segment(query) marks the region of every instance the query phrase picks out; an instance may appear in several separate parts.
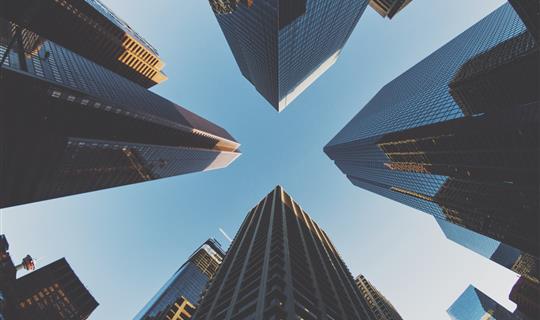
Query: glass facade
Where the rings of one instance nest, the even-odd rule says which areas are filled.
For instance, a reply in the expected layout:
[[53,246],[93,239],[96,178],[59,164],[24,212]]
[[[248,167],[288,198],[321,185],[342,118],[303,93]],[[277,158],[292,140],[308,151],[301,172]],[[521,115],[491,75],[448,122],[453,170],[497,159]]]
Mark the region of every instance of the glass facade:
[[402,320],[402,318],[392,304],[386,299],[384,295],[375,288],[363,275],[360,275],[355,278],[355,281],[364,299],[369,306],[371,311],[373,315],[376,320]]
[[492,299],[473,286],[469,286],[447,311],[452,320],[520,320],[519,318],[511,313]]
[[[1,109],[2,117],[11,120],[5,129],[10,135],[3,135],[0,141],[6,153],[4,170],[0,184],[0,207],[5,207],[183,174],[225,167],[239,156],[239,145],[227,131],[168,100],[157,95],[102,66],[27,30],[21,34],[17,34],[12,23],[0,19],[0,53],[5,51],[12,37],[19,37],[4,64],[2,86],[8,107]],[[33,48],[32,52],[26,51],[23,44]]]
[[539,170],[539,103],[538,90],[539,80],[538,71],[538,47],[522,21],[509,4],[505,4],[382,88],[369,102],[323,149],[353,184],[360,187],[426,212],[437,218],[457,224],[527,252],[538,255],[540,239],[534,226],[540,209],[537,195]]
[[223,259],[225,254],[216,240],[210,239],[199,248],[190,257],[156,294],[140,312],[135,316],[134,320],[141,320],[160,319],[166,315],[175,305],[178,300],[183,297],[196,306],[200,299],[201,295],[210,281],[217,271]]
[[367,0],[328,1],[318,0],[249,0],[245,1],[225,0],[210,0],[211,5],[239,67],[242,73],[277,110],[281,111],[333,64],[337,59],[342,49],[368,4]]

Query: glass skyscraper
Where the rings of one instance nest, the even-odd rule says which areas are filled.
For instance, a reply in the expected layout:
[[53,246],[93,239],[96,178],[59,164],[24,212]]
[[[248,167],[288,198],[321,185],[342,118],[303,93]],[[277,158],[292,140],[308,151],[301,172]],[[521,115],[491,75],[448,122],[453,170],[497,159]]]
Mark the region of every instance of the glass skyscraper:
[[469,249],[500,265],[526,277],[536,282],[540,282],[538,259],[533,256],[515,248],[462,227],[440,219],[435,219],[443,232],[448,239]]
[[194,320],[258,320],[281,319],[303,319],[307,320],[324,319],[357,320],[374,319],[351,274],[327,235],[311,218],[279,185],[254,207],[247,216],[235,237],[220,269],[203,297],[202,302],[194,316]]
[[197,306],[201,296],[209,281],[217,272],[225,254],[217,241],[213,239],[209,239],[191,255],[188,259],[174,274],[139,313],[136,315],[135,320],[164,320],[170,310],[174,309],[178,311],[176,307],[177,302],[183,298],[188,301],[190,305]]
[[337,1],[315,0],[209,0],[212,8],[242,73],[277,111],[281,111],[336,62],[345,44],[368,4],[368,0],[351,0]]
[[473,286],[469,286],[447,311],[452,320],[523,320],[514,315],[488,296]]
[[[225,167],[239,156],[239,145],[227,131],[112,71],[26,29],[18,33],[16,24],[0,19],[0,56],[7,57],[0,71],[0,92],[2,103],[0,110],[0,145],[1,149],[0,184],[0,208],[183,174]],[[15,44],[8,51],[9,44]]]
[[540,171],[539,146],[540,109],[539,104],[539,53],[538,46],[520,18],[509,4],[505,4],[382,88],[369,102],[324,148],[326,153],[354,185],[426,212],[437,218],[456,224],[537,256],[540,250],[540,237],[537,229],[540,209],[538,196]]
[[0,0],[0,17],[13,22],[38,34],[92,61],[101,65],[146,88],[150,87],[167,79],[162,71],[164,64],[155,48],[99,0]]

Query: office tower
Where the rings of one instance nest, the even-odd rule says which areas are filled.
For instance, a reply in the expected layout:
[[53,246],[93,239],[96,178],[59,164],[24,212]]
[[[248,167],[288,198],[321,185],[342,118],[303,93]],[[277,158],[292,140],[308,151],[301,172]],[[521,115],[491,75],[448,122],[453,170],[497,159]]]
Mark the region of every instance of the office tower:
[[[0,108],[0,145],[1,149],[0,186],[0,208],[173,176],[225,167],[239,156],[238,143],[224,129],[153,93],[117,74],[50,41],[43,39],[39,49],[26,53],[21,43],[29,42],[20,39],[33,33],[13,33],[13,23],[0,20],[0,56],[7,52],[5,63],[0,70],[0,93],[3,102]],[[14,36],[19,38],[10,51],[5,51]]]
[[64,258],[30,273],[16,280],[15,289],[15,302],[14,306],[15,314],[15,319],[24,319],[71,320],[87,319],[90,315],[97,307],[98,303],[85,287]]
[[383,17],[387,17],[391,19],[401,10],[413,0],[370,0],[369,5]]
[[508,1],[521,18],[524,23],[527,27],[528,31],[533,35],[537,42],[540,41],[540,2],[537,0],[510,0]]
[[257,90],[279,113],[335,63],[354,28],[368,4],[368,0],[348,0],[335,2],[323,0],[209,0],[212,8],[243,76],[251,82]]
[[315,319],[373,319],[349,271],[325,232],[300,207],[279,185],[263,199],[248,214],[230,247],[219,271],[204,295],[201,304],[193,317],[197,320],[220,320]]
[[509,297],[511,301],[515,302],[517,306],[516,313],[520,314],[526,320],[540,319],[540,284],[522,276],[519,279],[513,287],[510,293]]
[[188,303],[184,307],[196,306],[200,298],[210,279],[214,277],[225,255],[223,250],[217,241],[213,239],[209,239],[191,255],[188,259],[174,274],[167,282],[140,312],[136,315],[135,320],[148,320],[152,319],[163,320],[170,320],[165,317],[171,314],[183,313],[179,309],[183,309],[191,315],[193,310],[184,308],[176,307],[176,303],[182,306],[182,303],[178,303],[181,298],[185,299]]
[[447,311],[447,312],[453,320],[486,320],[490,319],[497,320],[521,320],[495,301],[473,286],[471,284],[451,306]]
[[539,257],[540,239],[537,227],[539,216],[539,123],[539,48],[510,4],[505,4],[382,88],[379,92],[325,147],[325,152],[354,185],[426,212],[438,218],[458,225]]
[[540,282],[540,265],[538,258],[515,248],[454,224],[440,219],[435,219],[445,235],[448,239],[457,243],[491,260],[496,263],[517,273],[535,282]]
[[127,24],[98,0],[0,0],[0,17],[13,22],[34,32],[70,50],[75,53],[103,66],[124,77],[146,88],[150,87],[167,79],[162,70],[164,66],[163,61],[159,58],[157,50]]
[[402,318],[397,311],[389,301],[362,275],[360,275],[355,278],[355,281],[363,297],[367,304],[370,308],[375,320],[402,320]]

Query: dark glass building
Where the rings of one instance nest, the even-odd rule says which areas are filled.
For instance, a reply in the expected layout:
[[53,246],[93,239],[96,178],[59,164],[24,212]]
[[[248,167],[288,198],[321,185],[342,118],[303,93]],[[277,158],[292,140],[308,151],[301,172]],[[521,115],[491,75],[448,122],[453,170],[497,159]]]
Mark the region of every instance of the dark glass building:
[[136,316],[134,320],[168,320],[166,315],[181,313],[180,307],[176,307],[180,298],[186,300],[190,303],[183,306],[191,306],[195,307],[199,301],[201,296],[209,281],[217,272],[225,254],[217,241],[213,239],[209,239],[189,257],[189,258],[174,274],[160,290]]
[[[10,43],[14,43],[0,71],[0,132],[1,161],[0,172],[0,208],[183,174],[225,167],[239,156],[238,143],[222,128],[167,100],[107,69],[29,31],[17,34],[11,22],[0,20],[0,56],[4,55]],[[24,47],[36,47],[31,53]]]
[[336,62],[342,49],[368,4],[368,0],[351,0],[337,1],[315,0],[209,0],[212,8],[242,73],[277,111],[281,111]]
[[250,211],[235,237],[220,269],[204,295],[201,303],[193,318],[197,320],[249,320],[296,319],[312,320],[317,319],[331,319],[350,320],[373,319],[349,271],[325,232],[301,208],[279,185]]
[[191,319],[195,311],[195,306],[188,301],[185,297],[180,297],[173,305],[165,315],[162,319],[165,320],[184,320]]
[[540,319],[540,285],[538,281],[532,281],[531,279],[522,276],[516,283],[513,287],[511,291],[509,296],[510,300],[516,303],[517,307],[515,313],[520,315],[525,320],[529,320]]
[[90,314],[97,308],[98,304],[94,298],[84,286],[65,259],[61,259],[48,265],[17,279],[15,293],[15,319],[77,320],[89,318]]
[[382,16],[391,19],[401,10],[413,0],[370,0],[369,5]]
[[431,214],[435,217],[461,226],[536,256],[540,253],[539,218],[540,135],[539,78],[539,48],[519,17],[509,4],[505,4],[382,88],[379,92],[325,147],[325,152],[354,185]]
[[441,219],[435,219],[443,232],[448,239],[469,249],[502,266],[528,278],[536,282],[540,282],[540,276],[539,263],[537,258],[520,250],[500,242]]
[[167,79],[162,71],[164,64],[158,55],[157,50],[138,34],[133,29],[98,0],[0,0],[0,17],[13,22],[34,32],[70,50],[75,53],[95,62],[132,81],[146,88],[150,87]]
[[495,301],[473,286],[469,286],[447,311],[452,320],[522,320],[516,315],[514,315]]
[[402,318],[397,311],[393,305],[386,299],[384,295],[377,290],[363,275],[360,275],[355,278],[355,281],[363,297],[370,309],[373,315],[375,320],[402,320]]

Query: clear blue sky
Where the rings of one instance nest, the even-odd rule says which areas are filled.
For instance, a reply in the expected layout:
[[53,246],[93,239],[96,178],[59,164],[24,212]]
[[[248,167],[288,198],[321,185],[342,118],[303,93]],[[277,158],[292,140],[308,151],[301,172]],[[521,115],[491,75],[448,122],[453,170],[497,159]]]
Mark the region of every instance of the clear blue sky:
[[445,311],[468,285],[472,284],[511,310],[516,307],[506,298],[516,278],[515,274],[445,239],[432,217],[353,186],[324,154],[322,148],[367,102],[385,84],[502,4],[502,0],[457,0],[449,1],[415,0],[392,20],[383,19],[368,7],[335,65],[281,114],[275,112],[240,73],[219,27],[206,0],[104,0],[114,11],[154,45],[167,63],[166,72],[170,79],[153,90],[225,128],[242,143],[243,155],[229,167],[221,170],[194,174],[75,196],[2,210],[3,228],[11,244],[13,257],[18,260],[28,253],[42,259],[37,263],[43,265],[65,256],[76,272],[101,304],[90,319],[131,319],[196,248],[208,237],[215,236],[223,243],[227,242],[217,231],[220,226],[233,236],[248,211],[277,184],[281,184],[328,233],[353,273],[363,273],[389,298],[405,319],[420,320],[449,319]]

